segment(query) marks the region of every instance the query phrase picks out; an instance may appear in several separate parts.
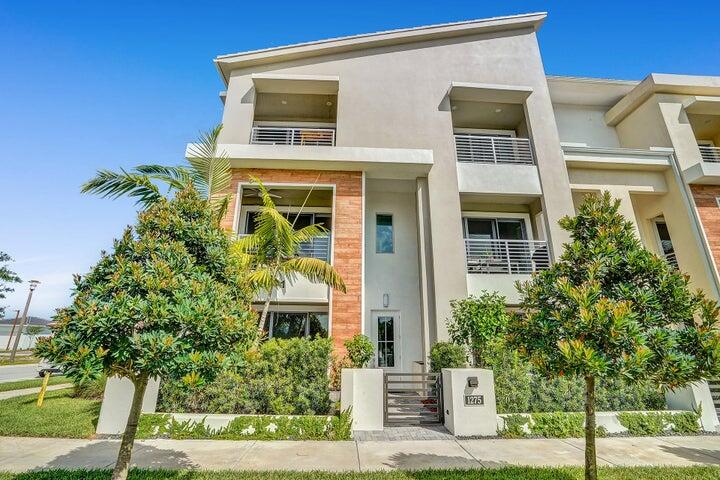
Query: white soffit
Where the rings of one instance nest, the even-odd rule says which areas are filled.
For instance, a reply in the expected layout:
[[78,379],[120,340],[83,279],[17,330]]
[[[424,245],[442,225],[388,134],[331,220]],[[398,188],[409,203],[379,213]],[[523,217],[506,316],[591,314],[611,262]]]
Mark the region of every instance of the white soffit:
[[547,81],[551,99],[554,104],[561,104],[610,107],[617,103],[640,82],[634,81],[592,78],[548,76]]
[[491,102],[496,103],[519,104],[523,104],[533,91],[532,87],[526,86],[504,85],[461,82],[451,82],[451,86],[448,94],[451,100],[460,101]]
[[686,112],[694,114],[720,115],[720,96],[716,97],[706,96],[693,96],[683,104]]
[[270,74],[252,74],[251,78],[257,92],[262,93],[281,93],[304,94],[327,94],[332,95],[338,93],[339,85],[339,76],[313,75],[292,75]]

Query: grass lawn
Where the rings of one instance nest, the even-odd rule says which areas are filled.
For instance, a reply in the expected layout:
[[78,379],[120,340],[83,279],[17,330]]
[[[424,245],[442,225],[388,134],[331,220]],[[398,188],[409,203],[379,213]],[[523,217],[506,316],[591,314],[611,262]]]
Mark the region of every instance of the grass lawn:
[[47,392],[42,408],[36,407],[37,395],[35,394],[12,398],[0,401],[0,436],[64,437],[69,438],[86,438],[94,434],[100,408],[100,401],[77,398],[71,397],[73,389],[64,389]]
[[[583,470],[578,468],[530,468],[508,467],[500,469],[476,470],[466,471],[462,470],[368,473],[352,473],[340,474],[311,472],[305,473],[273,472],[227,472],[199,471],[165,471],[131,470],[129,480],[446,480],[583,480]],[[720,478],[720,468],[713,467],[655,468],[640,467],[636,468],[601,468],[599,474],[600,480],[707,480]],[[17,474],[0,473],[0,480],[110,480],[110,471],[95,470],[83,471],[50,470]]]
[[30,364],[34,364],[39,363],[39,359],[31,355],[21,355],[23,356],[18,355],[13,362],[10,362],[8,357],[0,357],[0,366],[11,365]]
[[[0,392],[30,388],[42,386],[43,378],[38,378],[36,379],[24,380],[0,383]],[[64,376],[50,376],[49,385],[53,385],[65,383],[71,383],[71,380]]]

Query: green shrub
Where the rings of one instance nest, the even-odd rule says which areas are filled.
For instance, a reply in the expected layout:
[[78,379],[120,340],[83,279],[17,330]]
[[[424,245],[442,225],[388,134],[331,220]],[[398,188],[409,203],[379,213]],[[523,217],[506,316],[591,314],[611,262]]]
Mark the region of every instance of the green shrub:
[[675,433],[687,434],[700,432],[700,426],[699,424],[700,414],[693,412],[681,412],[677,413],[669,412],[622,412],[618,414],[619,423],[626,428],[631,435],[638,436],[652,436],[661,434],[669,430]]
[[368,337],[364,335],[358,334],[347,340],[344,343],[350,363],[353,368],[365,368],[374,355],[374,346]]
[[257,351],[247,352],[244,360],[232,370],[225,371],[213,381],[200,387],[191,389],[179,382],[162,382],[158,403],[158,410],[169,412],[251,414],[291,414],[302,415],[326,414],[330,409],[328,369],[332,347],[331,339],[273,339],[262,344]]
[[106,381],[105,375],[100,375],[98,378],[85,380],[74,384],[73,397],[94,400],[101,400],[103,397]]
[[464,346],[468,348],[474,365],[478,367],[484,367],[487,363],[487,357],[494,343],[501,339],[507,328],[509,317],[506,307],[506,301],[505,297],[495,292],[482,291],[479,295],[474,295],[467,298],[451,301],[452,317],[447,323],[448,331],[453,343]]
[[530,401],[533,394],[531,388],[530,365],[520,359],[516,352],[510,349],[503,348],[500,344],[496,344],[494,353],[488,357],[487,367],[493,370],[494,375],[496,402],[498,413],[524,413],[533,411],[530,407]]
[[553,412],[551,413],[536,413],[532,414],[532,421],[530,428],[532,434],[548,438],[557,438],[580,437],[584,436],[584,413]]
[[618,414],[618,419],[621,425],[628,429],[629,433],[634,436],[651,436],[658,435],[664,432],[667,425],[666,414],[662,412],[650,412],[646,413],[632,412],[622,412]]
[[432,347],[430,353],[430,368],[432,372],[439,372],[444,368],[462,368],[466,366],[466,355],[464,347],[447,342],[436,342]]
[[206,425],[203,419],[199,422],[191,420],[183,421],[178,421],[166,414],[146,414],[141,416],[138,428],[138,438],[204,439],[253,440],[345,440],[350,439],[351,431],[351,417],[348,411],[335,416],[310,416],[306,415],[292,416],[273,416],[269,415],[257,416],[241,416],[234,419],[224,428],[215,430]]
[[528,436],[524,426],[528,425],[531,420],[529,416],[518,414],[511,414],[503,417],[504,418],[503,427],[498,429],[498,435],[504,438],[522,438]]

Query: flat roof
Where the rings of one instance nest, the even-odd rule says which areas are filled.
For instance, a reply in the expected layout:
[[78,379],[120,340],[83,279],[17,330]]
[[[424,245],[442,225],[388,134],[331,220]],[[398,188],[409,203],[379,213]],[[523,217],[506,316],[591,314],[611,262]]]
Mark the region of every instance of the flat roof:
[[548,14],[544,12],[515,15],[438,24],[341,37],[277,47],[220,55],[214,61],[225,83],[227,84],[229,73],[233,69],[329,54],[437,39],[464,36],[495,31],[528,28],[536,31],[541,25]]

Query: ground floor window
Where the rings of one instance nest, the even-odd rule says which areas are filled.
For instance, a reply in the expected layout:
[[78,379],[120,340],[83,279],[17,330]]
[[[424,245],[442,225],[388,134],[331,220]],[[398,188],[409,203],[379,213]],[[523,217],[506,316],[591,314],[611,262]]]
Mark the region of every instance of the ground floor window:
[[317,336],[324,337],[328,337],[328,332],[329,318],[327,313],[323,312],[269,312],[268,330],[268,338],[299,338],[306,337],[313,338]]
[[393,315],[386,315],[382,314],[377,316],[377,329],[378,335],[377,339],[378,359],[378,367],[395,367],[395,319]]

